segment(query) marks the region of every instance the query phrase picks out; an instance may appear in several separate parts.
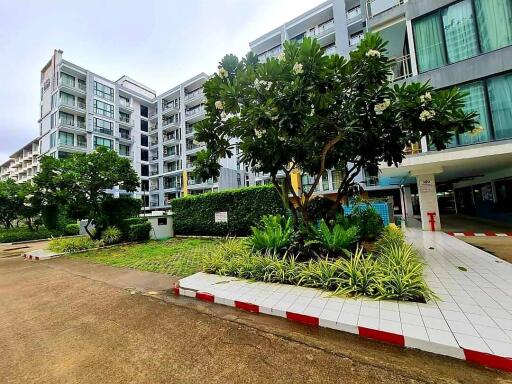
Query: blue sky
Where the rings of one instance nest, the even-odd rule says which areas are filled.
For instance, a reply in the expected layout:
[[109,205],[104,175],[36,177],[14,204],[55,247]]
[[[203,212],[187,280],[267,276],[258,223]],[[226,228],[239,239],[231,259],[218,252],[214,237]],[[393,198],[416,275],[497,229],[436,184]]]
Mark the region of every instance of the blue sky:
[[0,163],[4,163],[7,157],[38,134],[40,69],[49,59],[54,49],[62,49],[66,59],[113,80],[123,75],[127,75],[157,91],[162,92],[200,72],[212,73],[221,57],[227,53],[244,54],[249,50],[247,43],[292,18],[323,2],[322,0],[167,0],[148,0],[144,1],[120,0],[91,0],[84,2],[57,0],[0,0],[0,71],[2,75],[0,82]]

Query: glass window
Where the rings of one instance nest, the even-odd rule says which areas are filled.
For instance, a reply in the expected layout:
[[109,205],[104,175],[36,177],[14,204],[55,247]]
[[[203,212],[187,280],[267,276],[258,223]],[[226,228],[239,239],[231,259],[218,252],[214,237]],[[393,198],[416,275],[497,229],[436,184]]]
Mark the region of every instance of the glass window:
[[343,178],[343,173],[340,171],[332,171],[331,173],[333,189],[336,190],[339,188],[342,182]]
[[60,111],[59,114],[59,124],[64,125],[68,125],[73,126],[74,124],[74,115]]
[[141,146],[149,147],[149,143],[148,136],[141,134]]
[[77,116],[77,126],[81,128],[85,128],[85,117],[81,116]]
[[56,143],[56,132],[52,132],[54,133],[51,133],[50,138],[50,148],[51,148],[55,147]]
[[146,132],[148,132],[148,121],[144,120],[141,120],[140,123],[141,127],[141,131]]
[[417,20],[413,24],[413,28],[417,59],[418,67],[418,71],[422,72],[437,68],[445,64],[446,62],[443,34],[441,20],[437,12]]
[[512,138],[512,73],[510,73],[505,75],[492,78],[488,80],[488,87],[490,106],[494,130],[495,138],[500,139]]
[[148,117],[148,107],[143,105],[141,105],[140,108],[140,115],[143,117]]
[[119,120],[123,122],[129,123],[130,121],[130,114],[122,112],[119,112]]
[[114,106],[110,104],[102,102],[103,101],[98,100],[94,100],[94,113],[101,114],[108,117],[113,118],[114,116]]
[[512,44],[512,1],[508,0],[475,0],[475,11],[477,18],[478,29],[482,51],[486,52],[500,48]]
[[73,146],[74,144],[74,135],[70,133],[61,131],[60,133],[59,131],[59,145],[64,145]]
[[82,135],[77,135],[77,146],[82,147],[86,147],[87,145],[86,137]]
[[490,126],[489,121],[488,110],[486,100],[484,83],[480,82],[475,83],[460,87],[461,91],[469,93],[465,100],[465,111],[474,111],[478,113],[478,120],[483,129],[483,131],[479,133],[466,133],[459,135],[459,143],[462,145],[474,144],[488,141],[490,139],[489,128]]
[[95,81],[94,84],[94,93],[95,95],[113,102],[114,98],[114,89],[103,84]]
[[478,46],[476,30],[473,13],[472,5],[470,0],[465,0],[441,10],[441,13],[445,37],[447,54],[449,63],[457,62],[478,55]]
[[74,87],[75,85],[75,78],[72,76],[68,74],[61,72],[61,83],[69,86]]
[[119,96],[119,101],[121,105],[129,107],[130,105],[130,100],[127,98],[123,96]]
[[130,152],[130,147],[127,145],[120,144],[119,147],[119,154],[123,156],[129,156]]
[[75,105],[75,96],[69,94],[64,92],[60,92],[60,99],[61,103],[66,105],[73,106]]
[[99,146],[108,147],[106,148],[112,149],[113,147],[113,141],[108,139],[96,136],[94,136],[94,146],[95,148]]
[[142,149],[141,150],[141,161],[148,161],[149,157],[149,153],[148,150]]
[[93,128],[95,132],[101,133],[109,135],[112,135],[113,131],[113,123],[102,119],[97,118],[93,118]]

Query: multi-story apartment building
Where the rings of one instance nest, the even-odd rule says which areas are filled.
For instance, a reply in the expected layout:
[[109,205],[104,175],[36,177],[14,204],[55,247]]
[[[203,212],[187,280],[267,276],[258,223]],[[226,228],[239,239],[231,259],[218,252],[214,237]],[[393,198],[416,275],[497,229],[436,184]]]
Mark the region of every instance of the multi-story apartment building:
[[[436,228],[440,229],[440,214],[455,212],[512,222],[512,0],[506,0],[330,0],[275,29],[250,43],[250,47],[262,60],[280,54],[284,40],[299,40],[306,36],[316,37],[328,54],[335,52],[346,56],[356,47],[366,31],[379,32],[388,43],[388,55],[395,60],[391,76],[393,81],[430,81],[435,88],[459,87],[467,93],[466,108],[478,112],[483,131],[477,134],[466,134],[455,136],[446,151],[434,151],[426,137],[406,150],[408,155],[400,168],[382,166],[380,170],[366,170],[357,180],[370,197],[386,197],[394,201],[395,212],[404,216],[421,215],[424,229],[429,225],[429,212],[435,213]],[[336,187],[338,173],[334,170],[327,173],[318,188],[318,193],[331,194]],[[266,182],[265,175],[256,175],[256,183]],[[310,184],[308,175],[302,175],[302,184]]]
[[9,159],[0,166],[0,181],[4,181],[8,179],[12,179],[18,183],[26,182],[32,179],[39,169],[39,165],[38,161],[39,155],[39,138],[33,140],[11,155]]
[[[204,145],[195,141],[192,126],[205,117],[203,101],[202,85],[209,77],[202,73],[160,95],[151,89],[125,76],[116,81],[112,81],[63,59],[63,51],[56,51],[41,72],[40,154],[62,158],[77,152],[87,153],[99,146],[107,147],[130,159],[141,180],[141,190],[135,194],[143,197],[146,207],[152,209],[168,208],[170,199],[186,195],[245,185],[247,172],[240,168],[235,159],[223,159],[220,177],[216,180],[197,180],[192,176],[193,162],[197,153]],[[110,192],[116,195],[123,194],[121,189],[114,187]]]

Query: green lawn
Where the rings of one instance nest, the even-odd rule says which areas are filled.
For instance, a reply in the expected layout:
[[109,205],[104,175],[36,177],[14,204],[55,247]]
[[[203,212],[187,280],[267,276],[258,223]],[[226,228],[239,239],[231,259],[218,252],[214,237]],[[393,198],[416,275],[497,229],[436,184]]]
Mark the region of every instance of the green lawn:
[[122,246],[87,252],[70,255],[69,258],[85,261],[104,264],[117,267],[127,267],[145,271],[165,273],[177,276],[187,276],[195,273],[201,270],[202,262],[204,256],[216,248],[222,240],[198,239],[172,239],[163,241],[150,241],[145,243]]

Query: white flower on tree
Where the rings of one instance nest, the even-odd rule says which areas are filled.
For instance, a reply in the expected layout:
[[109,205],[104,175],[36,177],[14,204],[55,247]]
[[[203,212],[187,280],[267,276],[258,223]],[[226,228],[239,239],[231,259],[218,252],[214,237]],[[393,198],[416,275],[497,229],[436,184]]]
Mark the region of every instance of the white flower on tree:
[[476,136],[484,132],[484,128],[480,125],[477,126],[468,133],[472,136]]
[[381,56],[381,52],[377,50],[376,50],[371,49],[367,51],[366,54],[367,57],[375,57],[380,58]]
[[431,94],[430,92],[426,92],[425,95],[420,96],[420,100],[424,105],[427,101],[431,101],[432,99]]
[[263,88],[268,91],[270,90],[273,83],[272,82],[258,79],[255,79],[254,83],[254,87],[259,90],[262,88]]
[[284,61],[286,58],[286,56],[284,52],[281,52],[277,57],[278,60],[280,61]]
[[218,100],[215,102],[215,106],[217,110],[222,110],[224,109],[224,105],[222,101],[221,100]]
[[303,65],[300,63],[295,63],[293,67],[293,73],[297,75],[304,73]]
[[220,68],[218,73],[221,78],[227,78],[228,76],[228,71],[224,68],[222,67]]
[[421,121],[425,121],[430,120],[435,117],[436,114],[435,111],[431,110],[432,111],[427,110],[423,110],[420,115],[419,118]]
[[391,103],[390,99],[385,98],[383,102],[379,103],[374,106],[374,111],[378,114],[382,114],[382,112],[386,110],[390,105]]

